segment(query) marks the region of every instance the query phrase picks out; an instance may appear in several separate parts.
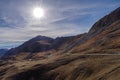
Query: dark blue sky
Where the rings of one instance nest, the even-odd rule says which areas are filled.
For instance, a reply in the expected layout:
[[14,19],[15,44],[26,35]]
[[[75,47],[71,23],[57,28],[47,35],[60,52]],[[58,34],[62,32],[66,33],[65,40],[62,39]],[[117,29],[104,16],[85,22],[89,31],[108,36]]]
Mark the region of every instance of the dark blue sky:
[[[54,38],[58,36],[67,36],[79,34],[86,32],[90,29],[95,22],[115,9],[119,7],[120,7],[120,0],[0,0],[0,48],[9,48],[17,46],[21,44],[25,41],[29,39],[38,35],[42,35],[52,37]],[[39,6],[43,8],[45,12],[44,18],[40,19],[35,19],[37,18],[33,17],[33,10],[35,7],[39,7]]]

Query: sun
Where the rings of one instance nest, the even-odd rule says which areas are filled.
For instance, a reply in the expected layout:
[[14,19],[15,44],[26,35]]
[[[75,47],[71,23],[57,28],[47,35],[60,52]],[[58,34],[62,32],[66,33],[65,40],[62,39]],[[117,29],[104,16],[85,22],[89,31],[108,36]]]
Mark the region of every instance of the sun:
[[37,7],[33,9],[33,15],[35,18],[39,18],[39,19],[43,17],[44,17],[44,9],[39,7]]

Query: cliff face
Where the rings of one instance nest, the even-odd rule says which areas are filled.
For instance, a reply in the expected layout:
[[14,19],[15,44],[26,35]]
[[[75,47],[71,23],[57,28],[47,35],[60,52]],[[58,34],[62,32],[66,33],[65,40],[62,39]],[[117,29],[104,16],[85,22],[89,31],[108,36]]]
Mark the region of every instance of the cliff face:
[[[69,37],[64,37],[53,39],[44,37],[44,39],[39,37],[35,38],[32,39],[15,49],[13,50],[16,50],[21,49],[19,50],[23,52],[17,53],[22,55],[17,55],[13,57],[17,60],[0,61],[0,80],[119,80],[120,78],[120,55],[119,57],[120,48],[120,8],[119,8],[114,11],[108,15],[104,17],[94,24],[92,28],[91,28],[89,32],[81,35]],[[38,49],[35,49],[37,44],[40,44]],[[33,51],[39,50],[39,49],[41,50],[35,53]],[[29,55],[28,51],[29,52],[31,53]],[[31,49],[28,48],[30,47]]]

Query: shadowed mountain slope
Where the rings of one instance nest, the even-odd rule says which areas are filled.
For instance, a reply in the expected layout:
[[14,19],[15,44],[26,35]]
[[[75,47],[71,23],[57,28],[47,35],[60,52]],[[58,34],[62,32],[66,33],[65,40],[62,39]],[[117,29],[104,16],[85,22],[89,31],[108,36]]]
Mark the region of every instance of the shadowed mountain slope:
[[[67,48],[68,47],[76,41],[76,40],[81,38],[84,34],[81,34],[81,35],[66,37],[59,37],[55,39],[50,38],[48,37],[42,36],[38,36],[34,38],[33,38],[19,46],[15,48],[11,49],[8,51],[7,52],[2,58],[5,59],[15,59],[17,56],[20,57],[20,55],[22,60],[24,58],[25,59],[29,57],[30,58],[31,58],[37,55],[38,56],[40,55],[38,54],[39,52],[41,56],[43,52],[44,53],[48,55],[50,54],[59,52],[60,53],[64,51],[66,47]],[[23,56],[25,57],[22,57]]]
[[0,49],[0,57],[2,57],[8,50],[9,49]]

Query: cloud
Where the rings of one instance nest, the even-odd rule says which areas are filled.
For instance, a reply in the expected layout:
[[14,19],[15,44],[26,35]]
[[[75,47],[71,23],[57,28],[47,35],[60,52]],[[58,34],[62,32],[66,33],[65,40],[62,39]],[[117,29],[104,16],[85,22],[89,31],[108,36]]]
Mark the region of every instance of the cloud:
[[[48,26],[43,27],[45,26],[41,27],[39,26],[34,28],[34,26],[25,27],[13,28],[1,28],[0,30],[1,36],[0,34],[0,39],[1,37],[0,42],[14,41],[12,42],[17,41],[23,41],[29,38],[35,37],[35,36],[39,35],[43,35],[47,36],[54,37],[54,38],[58,36],[71,35],[78,34],[84,31],[85,31],[86,28],[79,28],[82,27],[83,26],[73,24],[53,24],[55,25],[51,24],[47,27]],[[81,26],[79,27],[77,26]]]

